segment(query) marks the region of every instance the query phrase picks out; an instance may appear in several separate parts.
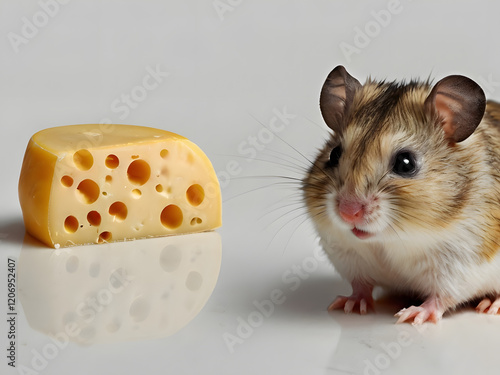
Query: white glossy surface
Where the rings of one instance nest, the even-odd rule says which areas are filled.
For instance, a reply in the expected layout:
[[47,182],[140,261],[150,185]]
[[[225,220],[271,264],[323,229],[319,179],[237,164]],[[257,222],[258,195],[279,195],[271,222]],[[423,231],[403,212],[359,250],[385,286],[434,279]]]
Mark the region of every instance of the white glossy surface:
[[19,300],[30,327],[45,334],[86,345],[167,337],[180,330],[198,314],[209,298],[216,284],[221,264],[221,243],[219,234],[214,231],[190,235],[111,243],[100,246],[88,245],[55,250],[48,248],[28,235],[24,239],[18,264],[18,276]]
[[[0,164],[2,187],[0,198],[0,311],[0,343],[7,348],[7,258],[16,259],[19,273],[17,293],[17,369],[9,368],[4,354],[0,358],[0,374],[253,374],[438,374],[497,373],[500,317],[479,316],[469,308],[447,315],[441,323],[416,329],[410,325],[395,325],[393,314],[408,302],[380,296],[376,314],[346,316],[342,313],[327,314],[326,307],[337,294],[349,293],[349,287],[323,258],[313,232],[300,207],[297,181],[287,177],[299,178],[327,134],[318,109],[319,90],[328,72],[340,63],[362,82],[369,74],[383,78],[440,77],[455,73],[467,75],[481,83],[489,98],[500,100],[497,37],[500,33],[499,5],[491,1],[436,1],[432,2],[392,1],[176,1],[72,1],[52,9],[52,15],[15,53],[7,34],[22,34],[24,18],[44,22],[39,2],[6,0],[0,3],[0,128]],[[106,280],[66,271],[76,269],[66,253],[50,255],[23,243],[24,235],[17,195],[17,181],[26,144],[33,133],[48,126],[109,121],[163,128],[187,136],[208,154],[223,184],[223,226],[218,232],[222,241],[222,257],[217,281],[218,256],[190,268],[180,266],[177,280],[158,268],[160,254],[169,240],[165,239],[69,250],[80,256],[79,265],[95,274],[91,258],[99,259],[104,276],[117,267],[134,269],[138,278],[95,316],[95,335],[102,342],[55,342],[43,332],[60,331],[70,301],[64,293],[70,288],[76,301],[100,291]],[[157,291],[157,284],[183,286],[192,270],[207,276],[206,295],[198,300],[199,315],[185,315],[179,330],[169,336],[154,325],[163,310],[160,300],[151,298],[151,309],[131,308],[136,297]],[[101,328],[119,320],[132,322],[134,317],[143,319],[145,332],[134,331],[134,324],[126,325],[120,341],[112,341]],[[373,37],[349,57],[342,53],[341,45],[355,45],[357,31],[372,27]],[[231,4],[220,18],[213,4]],[[396,3],[396,10],[386,22],[381,18]],[[183,261],[194,246],[188,236]],[[208,257],[211,249],[205,248],[202,257]],[[275,137],[264,126],[276,131]]]

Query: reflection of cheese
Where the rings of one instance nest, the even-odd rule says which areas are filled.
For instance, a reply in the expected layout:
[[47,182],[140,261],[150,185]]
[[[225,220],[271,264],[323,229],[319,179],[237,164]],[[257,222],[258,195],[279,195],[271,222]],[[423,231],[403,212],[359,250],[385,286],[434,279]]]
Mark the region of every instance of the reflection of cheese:
[[19,196],[26,228],[29,233],[48,245],[54,247],[115,241],[119,240],[197,232],[215,229],[221,225],[221,205],[220,188],[214,170],[207,156],[193,143],[181,136],[162,130],[137,126],[121,125],[75,125],[47,129],[36,133],[29,142],[23,163],[19,185]]
[[27,235],[24,242],[18,265],[19,296],[28,321],[32,328],[62,340],[69,340],[84,344],[157,338],[169,336],[188,324],[200,311],[207,301],[216,284],[221,262],[221,239],[215,231],[195,234],[165,237],[121,243],[112,243],[99,246],[87,246],[55,250],[43,248],[39,242]]

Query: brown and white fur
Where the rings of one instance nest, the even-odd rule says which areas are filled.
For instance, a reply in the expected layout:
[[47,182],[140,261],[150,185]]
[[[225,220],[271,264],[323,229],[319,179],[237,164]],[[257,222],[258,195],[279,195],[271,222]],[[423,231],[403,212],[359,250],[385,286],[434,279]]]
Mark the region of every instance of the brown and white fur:
[[373,307],[372,288],[379,285],[398,292],[416,294],[426,300],[421,306],[412,306],[399,312],[399,322],[412,321],[417,324],[427,321],[437,322],[446,311],[475,298],[484,298],[478,306],[478,311],[497,314],[500,306],[500,104],[486,101],[483,90],[473,81],[463,76],[448,76],[432,87],[429,82],[390,83],[368,80],[363,86],[340,65],[329,74],[321,92],[320,105],[325,122],[334,132],[318,155],[303,182],[304,199],[322,245],[338,272],[352,284],[353,292],[350,297],[340,296],[329,306],[329,310],[340,308],[347,312],[358,311],[363,314]]

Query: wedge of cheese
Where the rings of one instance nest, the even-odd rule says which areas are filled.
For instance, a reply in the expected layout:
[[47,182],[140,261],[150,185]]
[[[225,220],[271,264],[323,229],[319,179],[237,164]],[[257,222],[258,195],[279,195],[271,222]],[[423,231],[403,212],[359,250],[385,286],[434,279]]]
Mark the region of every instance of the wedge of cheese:
[[96,125],[73,125],[46,129],[34,134],[30,140],[24,157],[19,184],[19,197],[26,229],[31,235],[48,245],[55,248],[81,244],[98,243],[205,231],[215,229],[221,225],[221,200],[220,187],[214,170],[210,161],[200,148],[184,137],[159,129],[127,125],[100,124]]

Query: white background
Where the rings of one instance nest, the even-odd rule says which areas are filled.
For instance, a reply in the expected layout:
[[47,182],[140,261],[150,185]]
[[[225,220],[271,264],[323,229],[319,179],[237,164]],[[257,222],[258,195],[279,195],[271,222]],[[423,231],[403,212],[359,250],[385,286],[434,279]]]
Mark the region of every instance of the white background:
[[[212,161],[223,186],[222,264],[217,286],[201,313],[177,334],[162,338],[82,346],[72,343],[63,349],[40,371],[32,369],[33,351],[42,351],[51,339],[31,327],[19,302],[17,364],[44,374],[126,374],[149,373],[196,374],[236,374],[452,373],[496,373],[500,326],[499,317],[478,316],[466,309],[445,317],[444,322],[417,330],[409,325],[395,326],[393,314],[405,304],[398,301],[379,302],[377,314],[364,317],[326,313],[326,307],[338,293],[349,293],[349,288],[327,263],[318,258],[316,238],[301,209],[298,180],[267,176],[299,177],[328,134],[318,108],[319,91],[327,74],[339,63],[362,82],[370,75],[382,79],[441,78],[449,74],[465,74],[480,83],[490,99],[500,99],[499,4],[493,1],[385,1],[173,0],[55,1],[1,0],[0,5],[0,165],[2,184],[0,198],[0,315],[7,320],[6,274],[7,257],[19,258],[24,235],[17,195],[17,181],[26,145],[32,133],[51,126],[108,121],[162,128],[186,136],[200,146]],[[241,322],[260,315],[256,304],[268,299],[275,288],[286,298],[242,336],[237,344],[229,345],[223,338],[241,332]],[[8,368],[3,348],[7,346],[7,324],[0,324],[0,373],[24,373]],[[278,112],[289,116],[275,137],[265,130]],[[151,70],[159,72],[156,81],[150,80]],[[144,89],[144,79],[157,83]],[[125,105],[124,96],[132,97],[133,102]]]

